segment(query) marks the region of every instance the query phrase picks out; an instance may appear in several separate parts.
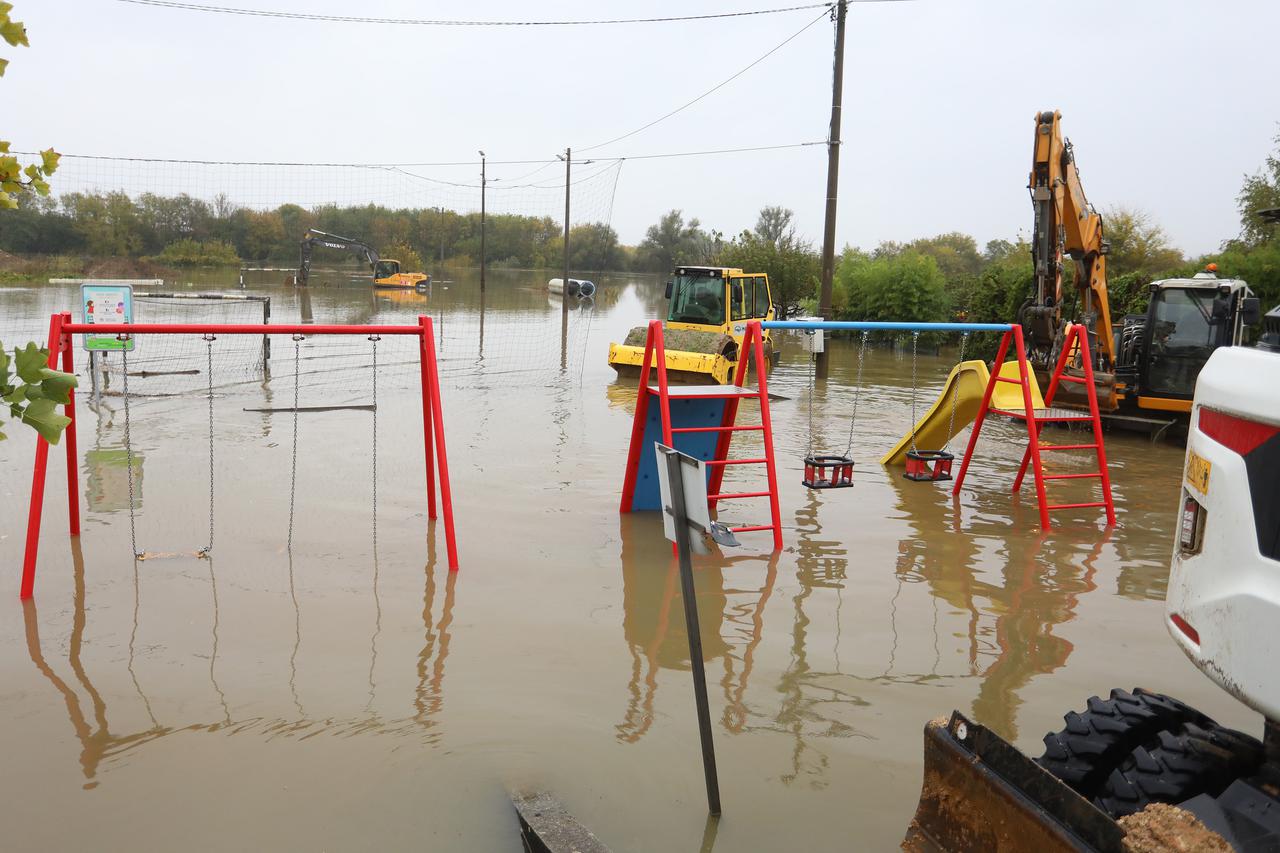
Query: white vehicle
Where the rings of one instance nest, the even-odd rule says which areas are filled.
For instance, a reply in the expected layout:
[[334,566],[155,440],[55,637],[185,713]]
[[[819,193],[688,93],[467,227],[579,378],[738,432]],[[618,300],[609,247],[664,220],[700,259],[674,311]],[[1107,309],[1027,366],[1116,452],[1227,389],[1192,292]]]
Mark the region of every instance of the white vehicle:
[[1083,711],[1065,714],[1066,728],[1045,736],[1045,753],[1033,762],[989,730],[954,712],[949,720],[929,723],[925,735],[925,782],[918,810],[903,845],[909,850],[1127,850],[1125,818],[1158,803],[1181,807],[1239,851],[1280,851],[1280,307],[1267,314],[1258,347],[1227,346],[1214,350],[1198,377],[1191,416],[1165,619],[1173,639],[1206,675],[1265,718],[1263,740],[1224,727],[1176,698],[1144,690],[1112,690],[1108,698],[1092,697]]

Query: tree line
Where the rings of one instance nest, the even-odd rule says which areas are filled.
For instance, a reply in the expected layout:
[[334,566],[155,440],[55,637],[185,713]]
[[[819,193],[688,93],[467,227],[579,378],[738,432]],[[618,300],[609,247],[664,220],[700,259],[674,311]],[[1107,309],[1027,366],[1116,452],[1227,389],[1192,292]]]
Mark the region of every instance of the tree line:
[[[0,251],[24,255],[87,255],[96,257],[147,258],[172,266],[297,262],[299,241],[310,227],[363,240],[413,270],[441,261],[465,267],[479,264],[480,215],[441,209],[392,209],[376,205],[303,207],[289,203],[267,212],[235,206],[223,195],[209,202],[185,195],[70,193],[50,198],[28,191],[16,209],[0,210]],[[1030,248],[1026,241],[992,240],[980,247],[971,235],[953,232],[903,243],[884,242],[870,250],[847,246],[839,256],[834,278],[833,313],[837,319],[936,321],[962,318],[977,322],[1009,322],[1030,291],[1033,278]],[[813,243],[798,236],[791,210],[767,205],[754,226],[730,238],[675,209],[662,215],[637,246],[622,246],[614,229],[606,223],[581,224],[572,228],[570,267],[581,273],[630,270],[665,273],[681,263],[729,266],[769,273],[780,314],[816,313],[821,261]],[[1280,302],[1280,240],[1278,227],[1258,215],[1259,210],[1280,207],[1280,146],[1257,173],[1246,176],[1238,196],[1242,230],[1213,253],[1197,258],[1186,258],[1148,213],[1119,206],[1104,213],[1111,308],[1116,317],[1145,311],[1148,283],[1159,278],[1192,275],[1209,262],[1217,262],[1220,275],[1248,280],[1266,309]],[[489,266],[556,270],[563,266],[562,223],[550,217],[491,214],[484,225]]]

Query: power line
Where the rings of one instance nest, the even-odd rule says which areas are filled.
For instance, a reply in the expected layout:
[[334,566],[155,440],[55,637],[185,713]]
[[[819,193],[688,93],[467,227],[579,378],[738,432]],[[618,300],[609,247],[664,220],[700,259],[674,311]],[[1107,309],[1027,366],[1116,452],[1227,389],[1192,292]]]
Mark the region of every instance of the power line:
[[[125,157],[105,155],[60,154],[62,161],[81,160],[224,166],[252,166],[302,168],[317,167],[383,170],[426,167],[469,166],[477,165],[475,160],[426,163],[345,163],[323,162],[249,161],[137,157]],[[772,145],[649,154],[589,158],[594,162],[607,162],[701,156],[780,150],[828,144],[826,139],[820,140]],[[504,161],[489,160],[489,164],[533,164],[556,163],[555,159],[517,159]],[[478,184],[457,183],[415,175],[417,177],[457,186],[479,187]],[[25,151],[12,151],[17,156],[38,156],[39,152]]]
[[818,8],[830,8],[833,4],[829,2],[756,10],[747,10],[697,15],[642,18],[569,20],[534,20],[514,21],[492,20],[455,20],[343,16],[215,6],[171,0],[117,0],[117,2],[153,7],[254,17],[277,18],[320,22],[426,26],[481,27],[513,27],[612,25],[681,22],[769,15]]
[[825,7],[821,14],[789,37],[723,81],[684,104],[652,121],[627,133],[606,141],[578,149],[585,152],[607,146],[640,133],[692,106],[735,80],[795,39],[828,15],[830,7]]

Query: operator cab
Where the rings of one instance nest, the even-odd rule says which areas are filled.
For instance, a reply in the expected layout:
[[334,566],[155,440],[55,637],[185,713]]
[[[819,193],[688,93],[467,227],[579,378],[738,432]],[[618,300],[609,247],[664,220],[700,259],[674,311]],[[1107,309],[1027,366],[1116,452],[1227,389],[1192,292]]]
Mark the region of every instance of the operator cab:
[[384,259],[378,261],[374,267],[373,278],[377,281],[397,277],[400,272],[400,266],[399,262],[395,260]]
[[1244,281],[1216,278],[1216,265],[1212,265],[1189,279],[1172,279],[1154,282],[1150,285],[1151,297],[1141,338],[1141,347],[1148,357],[1139,360],[1138,383],[1143,397],[1190,402],[1193,396],[1197,377],[1212,353],[1219,347],[1241,345],[1244,341],[1247,327],[1258,324],[1260,317],[1259,301]]
[[667,320],[671,323],[721,327],[751,319],[767,320],[773,318],[773,306],[767,276],[763,274],[747,274],[736,268],[683,266],[677,268],[667,285],[666,296],[670,302]]

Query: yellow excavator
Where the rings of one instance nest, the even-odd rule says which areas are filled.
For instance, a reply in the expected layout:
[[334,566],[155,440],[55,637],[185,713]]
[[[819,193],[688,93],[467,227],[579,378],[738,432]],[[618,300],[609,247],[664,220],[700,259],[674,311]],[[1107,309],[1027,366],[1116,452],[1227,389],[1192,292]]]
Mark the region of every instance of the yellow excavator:
[[[1060,111],[1037,113],[1029,188],[1034,211],[1033,239],[1034,285],[1032,294],[1018,312],[1017,320],[1023,327],[1030,361],[1043,388],[1058,358],[1068,323],[1082,323],[1088,330],[1100,411],[1113,424],[1152,430],[1186,419],[1191,409],[1196,377],[1215,348],[1242,344],[1246,328],[1261,321],[1260,305],[1244,281],[1217,278],[1215,267],[1189,278],[1167,279],[1150,283],[1150,302],[1146,314],[1125,316],[1119,329],[1113,329],[1107,290],[1106,256],[1110,247],[1104,235],[1103,219],[1085,197],[1071,143],[1062,136]],[[1069,383],[1060,387],[1055,404],[1087,406],[1087,392],[1081,384]],[[1064,312],[1064,257],[1074,261],[1075,310]],[[1082,365],[1075,364],[1075,375],[1083,376]]]
[[402,272],[399,260],[380,258],[378,252],[365,242],[311,228],[300,243],[300,266],[293,282],[300,287],[309,284],[313,250],[319,247],[351,252],[363,257],[370,267],[374,288],[424,288],[430,283],[430,275],[418,272],[410,273]]
[[[669,302],[668,316],[664,326],[664,344],[668,377],[674,381],[730,383],[748,320],[774,320],[775,313],[767,274],[745,273],[739,268],[700,266],[679,266],[666,285],[665,297]],[[623,342],[610,344],[609,363],[622,376],[637,376],[644,360],[647,326],[639,326],[632,329]],[[763,343],[766,356],[773,362],[772,337],[765,329]]]

